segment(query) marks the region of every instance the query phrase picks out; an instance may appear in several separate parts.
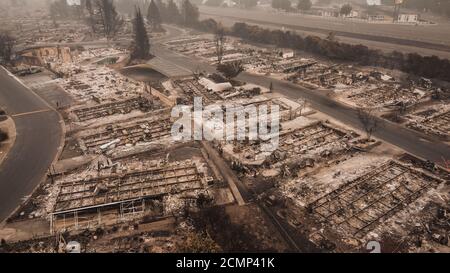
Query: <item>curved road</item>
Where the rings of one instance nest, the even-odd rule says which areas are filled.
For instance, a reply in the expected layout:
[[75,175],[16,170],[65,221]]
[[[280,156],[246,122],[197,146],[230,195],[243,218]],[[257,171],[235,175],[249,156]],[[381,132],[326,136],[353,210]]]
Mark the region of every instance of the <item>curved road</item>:
[[[315,109],[328,115],[352,127],[362,129],[358,116],[358,111],[342,103],[336,101],[319,91],[310,90],[294,84],[284,81],[277,80],[263,76],[255,75],[243,72],[238,78],[243,81],[268,87],[272,81],[276,91],[294,100],[301,98],[307,99]],[[444,143],[433,139],[421,133],[411,130],[399,125],[380,119],[383,126],[374,133],[374,136],[384,141],[392,144],[416,156],[444,165],[444,161],[448,162],[450,159],[450,147]],[[178,67],[191,71],[199,70],[206,71],[211,73],[215,72],[215,67],[191,58],[170,51],[160,44],[157,44],[152,47],[155,55],[161,59],[165,60],[174,64]],[[177,29],[167,26],[173,32],[173,36],[177,33]]]
[[16,125],[17,135],[16,140],[12,148],[9,152],[4,162],[0,166],[0,222],[7,218],[23,201],[24,197],[29,196],[45,176],[57,153],[60,144],[62,132],[59,115],[46,103],[39,97],[20,82],[1,66],[0,68],[0,107],[6,110],[8,114],[12,117]]

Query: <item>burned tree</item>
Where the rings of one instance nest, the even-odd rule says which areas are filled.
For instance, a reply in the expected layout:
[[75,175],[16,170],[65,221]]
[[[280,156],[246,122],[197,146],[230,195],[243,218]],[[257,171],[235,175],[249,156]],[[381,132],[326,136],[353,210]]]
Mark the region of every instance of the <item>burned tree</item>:
[[291,6],[292,4],[290,0],[272,0],[271,4],[272,6],[272,8],[279,10],[289,11],[293,8]]
[[244,69],[243,65],[241,61],[233,61],[235,62],[231,62],[223,64],[219,64],[217,68],[217,71],[221,73],[221,74],[229,80],[234,78],[244,71]]
[[362,108],[358,108],[357,113],[358,111],[358,117],[363,127],[363,128],[367,135],[367,140],[370,141],[373,134],[379,127],[380,125],[379,119],[374,115],[374,110],[372,109],[367,108],[367,109]]
[[16,39],[8,33],[4,32],[6,33],[0,33],[0,63],[5,64],[10,64],[16,42]]
[[8,134],[0,129],[0,143],[5,141],[8,140],[9,136],[8,138]]
[[307,100],[303,99],[298,99],[300,100],[297,100],[298,105],[299,105],[297,109],[294,110],[296,111],[295,115],[300,117],[301,116],[302,116],[304,111],[307,107],[308,103]]
[[349,16],[351,13],[353,9],[353,7],[349,4],[347,3],[342,6],[340,10],[340,14],[344,16]]
[[166,21],[169,23],[179,23],[181,15],[177,6],[173,0],[169,0],[167,6],[167,12],[166,10],[167,16]]
[[88,11],[88,15],[85,19],[87,25],[92,29],[93,33],[97,33],[105,36],[108,40],[113,38],[121,28],[123,26],[124,22],[122,18],[118,13],[114,4],[114,0],[86,0],[84,4],[84,8]]
[[215,40],[216,52],[218,63],[219,66],[222,62],[223,57],[224,53],[225,39],[225,32],[224,28],[220,25],[218,25],[217,28],[215,35]]
[[203,233],[191,232],[186,232],[185,236],[186,240],[181,243],[177,243],[176,246],[179,252],[184,253],[217,253],[221,251],[220,247],[210,236],[207,232]]
[[150,54],[150,45],[148,36],[143,17],[140,8],[136,8],[134,22],[133,20],[134,42],[132,48],[131,58],[136,59],[145,59],[149,58]]

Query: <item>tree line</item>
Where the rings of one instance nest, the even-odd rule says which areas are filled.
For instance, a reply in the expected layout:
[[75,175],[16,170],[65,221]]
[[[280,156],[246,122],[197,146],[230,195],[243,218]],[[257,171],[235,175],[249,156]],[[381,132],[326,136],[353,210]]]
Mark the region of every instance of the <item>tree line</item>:
[[[166,3],[160,0],[152,0],[148,3],[144,3],[144,8],[147,7],[147,14],[146,18],[148,23],[151,27],[152,31],[161,31],[163,30],[161,26],[162,22],[182,25],[188,27],[194,27],[198,24],[199,12],[197,6],[193,5],[189,0],[184,0],[181,4],[180,8],[176,5],[174,1],[170,0]],[[135,7],[135,14],[133,22],[134,40],[132,45],[131,54],[131,59],[146,59],[150,57],[150,44],[143,16],[140,8],[137,4]]]
[[[397,69],[412,74],[423,77],[437,79],[446,81],[450,81],[450,61],[447,59],[442,59],[436,56],[424,56],[414,53],[407,54],[396,51],[385,53],[379,50],[371,49],[363,44],[356,45],[339,42],[332,38],[335,35],[330,35],[325,39],[312,35],[304,37],[292,31],[272,30],[253,25],[249,25],[245,23],[236,23],[230,28],[225,28],[225,35],[238,37],[252,42],[275,45],[279,47],[290,48],[307,52],[326,57],[332,60],[352,62],[364,66],[376,66],[391,69]],[[207,19],[198,22],[192,26],[202,31],[214,33],[222,26],[213,19]]]
[[[241,0],[234,2],[235,6],[234,7],[245,9],[256,7],[258,3],[258,0]],[[204,5],[208,6],[219,7],[219,6],[228,7],[228,4],[223,0],[208,0],[204,2]]]

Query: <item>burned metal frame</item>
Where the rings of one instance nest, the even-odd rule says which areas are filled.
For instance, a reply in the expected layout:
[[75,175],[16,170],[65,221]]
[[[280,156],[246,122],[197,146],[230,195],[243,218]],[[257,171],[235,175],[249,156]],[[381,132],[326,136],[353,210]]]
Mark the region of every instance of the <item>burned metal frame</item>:
[[[122,175],[114,175],[97,178],[84,181],[75,181],[64,183],[61,185],[51,217],[51,230],[53,233],[55,221],[62,218],[65,226],[66,217],[71,220],[77,228],[80,214],[86,213],[97,210],[99,219],[90,218],[97,222],[101,222],[101,210],[108,208],[120,208],[120,220],[128,212],[127,207],[131,206],[133,212],[144,212],[145,206],[145,200],[156,198],[170,194],[174,194],[196,190],[203,189],[203,179],[195,164],[192,163],[183,165],[174,165],[166,167],[161,167],[149,170],[129,173]],[[135,204],[142,202],[142,209],[135,210]]]
[[[134,143],[141,141],[149,142],[161,139],[170,135],[171,126],[170,119],[167,118],[162,120],[137,122],[136,124],[125,126],[114,127],[101,133],[93,134],[81,137],[79,142],[88,150],[93,150],[116,139],[121,139],[120,143],[116,144],[116,146],[121,146],[130,143]],[[126,139],[128,141],[121,141]]]
[[186,79],[182,80],[179,80],[175,81],[176,85],[177,85],[183,90],[184,94],[190,96],[192,100],[195,97],[202,97],[204,101],[205,104],[208,105],[220,100],[222,100],[220,96],[214,93],[208,91],[205,87],[200,84],[194,79]]
[[432,128],[441,132],[446,135],[450,135],[450,111],[449,110],[448,112],[435,116],[424,122],[424,125],[430,128]]
[[138,110],[142,109],[144,105],[150,103],[144,98],[140,97],[136,97],[127,100],[115,102],[110,103],[102,104],[95,106],[80,108],[72,110],[76,116],[77,116],[78,120],[82,122],[91,120],[99,117],[110,116],[116,113],[128,113],[134,110]]
[[341,228],[346,231],[349,230],[353,236],[362,237],[384,220],[388,219],[396,213],[417,199],[431,187],[437,186],[440,180],[418,171],[403,165],[395,161],[390,161],[385,164],[342,186],[328,194],[313,202],[309,206],[310,210],[322,220],[332,226]]

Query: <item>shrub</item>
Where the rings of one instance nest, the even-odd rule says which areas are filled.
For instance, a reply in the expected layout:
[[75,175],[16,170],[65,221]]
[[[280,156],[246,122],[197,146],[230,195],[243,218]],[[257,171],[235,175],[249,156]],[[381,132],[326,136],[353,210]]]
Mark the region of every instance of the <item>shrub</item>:
[[3,131],[0,129],[0,142],[2,142],[8,139],[9,138],[7,133]]

